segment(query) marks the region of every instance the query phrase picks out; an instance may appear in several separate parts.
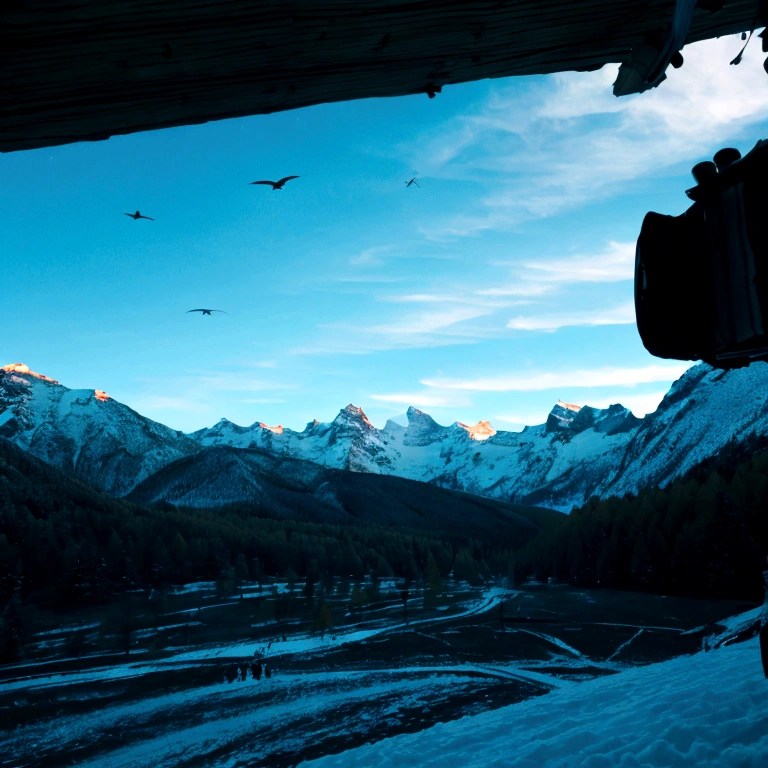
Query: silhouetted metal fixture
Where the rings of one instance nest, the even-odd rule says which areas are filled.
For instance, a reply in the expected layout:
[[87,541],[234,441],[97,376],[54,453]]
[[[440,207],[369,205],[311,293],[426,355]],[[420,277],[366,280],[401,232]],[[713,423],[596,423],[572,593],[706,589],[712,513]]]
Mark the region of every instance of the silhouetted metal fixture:
[[697,185],[685,193],[695,202],[682,216],[668,216],[652,212],[646,214],[637,244],[635,274],[635,304],[638,329],[646,349],[658,357],[688,360],[703,360],[718,368],[742,367],[755,360],[768,360],[768,177],[768,141],[760,141],[745,157],[735,148],[720,149],[710,161],[698,163],[692,170]]
[[697,0],[676,0],[673,16],[669,27],[648,32],[643,43],[632,48],[630,59],[622,64],[613,87],[614,95],[620,96],[643,92],[659,85],[666,77],[666,69],[671,64],[675,69],[683,66],[683,58],[680,52],[684,44],[689,31],[694,11],[697,5]]

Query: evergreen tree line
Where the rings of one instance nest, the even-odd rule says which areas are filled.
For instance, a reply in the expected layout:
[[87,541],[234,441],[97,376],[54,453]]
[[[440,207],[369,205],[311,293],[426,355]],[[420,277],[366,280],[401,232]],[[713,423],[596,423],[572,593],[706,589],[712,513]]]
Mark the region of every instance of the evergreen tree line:
[[755,438],[742,445],[731,444],[719,457],[712,458],[664,488],[650,488],[623,498],[593,499],[532,539],[515,557],[514,571],[516,580],[532,576],[544,580],[552,577],[586,587],[646,590],[665,594],[762,600],[763,588],[762,576],[768,552],[768,453],[754,453],[766,447],[764,439]]
[[368,524],[346,525],[270,518],[269,504],[232,506],[214,509],[184,509],[165,504],[147,508],[107,496],[26,455],[0,439],[0,608],[15,591],[42,604],[57,605],[107,601],[117,592],[128,589],[180,584],[200,580],[257,580],[290,573],[302,578],[327,576],[360,579],[369,574],[410,579],[421,578],[432,560],[443,577],[450,573],[478,584],[493,571],[506,574],[511,554],[488,540],[471,539],[457,531],[433,532],[400,530]]

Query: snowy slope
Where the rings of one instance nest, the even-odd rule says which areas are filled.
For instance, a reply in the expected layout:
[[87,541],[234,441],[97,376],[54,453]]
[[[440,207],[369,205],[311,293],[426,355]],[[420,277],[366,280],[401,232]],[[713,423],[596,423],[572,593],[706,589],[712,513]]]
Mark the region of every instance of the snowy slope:
[[8,439],[27,452],[113,495],[124,495],[138,483],[172,461],[199,450],[199,445],[183,434],[144,417],[99,390],[72,390],[47,377],[32,372],[24,364],[13,364],[0,369],[0,437]]
[[646,417],[630,438],[622,454],[618,471],[599,485],[597,492],[623,494],[653,484],[663,485],[719,451],[730,440],[742,441],[751,434],[768,435],[768,364],[760,362],[746,368],[730,371],[715,370],[703,364],[691,368],[674,384],[655,413]]
[[[674,384],[656,412],[640,419],[618,404],[603,410],[557,402],[545,424],[525,428],[522,432],[497,431],[487,422],[442,426],[417,408],[408,408],[406,426],[390,420],[382,430],[373,426],[360,408],[348,404],[331,423],[310,422],[302,432],[257,422],[245,428],[226,420],[186,436],[146,419],[97,390],[70,390],[23,367],[0,371],[0,434],[31,453],[109,492],[123,496],[153,472],[200,449],[215,446],[262,450],[277,457],[307,460],[329,468],[402,477],[517,503],[533,504],[568,511],[591,496],[632,493],[650,484],[665,484],[702,461],[718,453],[730,440],[741,441],[754,434],[768,434],[768,363],[755,363],[748,368],[723,372],[702,364],[693,367]],[[250,479],[232,476],[232,488],[249,488]]]
[[330,467],[355,471],[378,473],[383,470],[396,475],[385,452],[386,441],[381,432],[372,425],[360,408],[350,404],[341,410],[332,423],[311,422],[300,432],[281,427],[270,427],[259,421],[249,427],[241,427],[223,418],[212,428],[200,430],[189,435],[202,446],[225,446],[258,449],[281,455],[312,461]]
[[554,503],[567,509],[593,491],[597,481],[619,470],[619,460],[614,449],[626,445],[628,432],[641,421],[619,405],[604,411],[584,407],[566,424],[549,424],[528,428],[520,433],[496,432],[487,421],[470,426],[457,422],[450,426],[440,426],[427,414],[411,406],[407,411],[408,427],[389,420],[382,431],[372,426],[361,409],[348,405],[329,425],[313,421],[300,433],[285,428],[277,431],[258,422],[249,427],[240,427],[226,420],[190,435],[203,446],[226,446],[264,450],[275,454],[309,460],[330,467],[382,474],[391,474],[491,497],[520,501],[578,467],[580,474],[569,479],[564,490],[558,490]]
[[568,511],[592,495],[634,492],[649,484],[665,484],[718,451],[730,440],[768,432],[768,364],[757,363],[748,368],[723,373],[702,364],[690,369],[672,388],[656,412],[640,420],[618,404],[602,410],[558,402],[543,425],[526,428],[522,433],[496,431],[485,421],[471,428],[459,423],[441,427],[427,414],[413,407],[407,411],[408,427],[389,420],[382,431],[374,428],[360,409],[348,405],[331,424],[310,423],[302,433],[285,429],[277,433],[259,423],[243,428],[226,421],[191,436],[202,444],[260,448],[281,455],[307,459],[331,467],[394,475],[520,503],[532,503]]
[[758,641],[754,640],[650,666],[630,669],[618,675],[563,686],[551,693],[490,712],[438,725],[418,733],[397,736],[336,755],[300,764],[308,768],[342,768],[364,766],[371,768],[490,768],[496,766],[523,768],[588,768],[687,766],[722,768],[757,768],[768,765],[768,681],[763,677]]

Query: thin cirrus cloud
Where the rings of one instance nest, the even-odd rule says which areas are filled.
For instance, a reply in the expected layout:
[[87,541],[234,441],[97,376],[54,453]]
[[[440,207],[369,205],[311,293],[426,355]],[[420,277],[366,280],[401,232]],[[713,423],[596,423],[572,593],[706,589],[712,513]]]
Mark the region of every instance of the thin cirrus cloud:
[[170,397],[158,395],[147,395],[149,396],[140,397],[133,400],[131,406],[140,412],[145,411],[153,412],[158,411],[174,410],[198,413],[207,413],[209,410],[209,404],[195,398],[177,397]]
[[371,399],[378,402],[389,403],[400,405],[422,407],[460,407],[466,404],[457,398],[449,398],[441,396],[422,393],[406,393],[396,394],[370,395]]
[[544,295],[553,293],[556,289],[556,285],[532,282],[525,282],[525,278],[520,278],[516,283],[509,285],[477,290],[476,294],[482,296],[515,297],[539,297]]
[[627,191],[627,183],[684,163],[708,157],[717,146],[743,136],[750,125],[768,118],[768,101],[764,98],[765,74],[758,49],[748,50],[740,67],[726,66],[742,43],[735,36],[693,44],[685,49],[685,67],[672,71],[658,89],[635,96],[615,98],[610,90],[618,69],[614,64],[592,73],[564,73],[552,76],[522,93],[518,88],[498,89],[479,111],[453,119],[436,140],[421,142],[413,157],[431,175],[454,180],[473,180],[491,191],[475,200],[475,211],[436,219],[422,226],[422,233],[436,241],[480,234],[487,230],[505,230],[526,219],[546,217]]
[[367,333],[389,338],[394,341],[401,340],[433,334],[462,337],[478,335],[477,328],[468,328],[463,325],[466,321],[474,320],[490,315],[493,310],[488,307],[459,305],[436,311],[426,311],[412,314],[407,317],[397,321],[374,326],[366,329]]
[[404,304],[438,304],[442,306],[457,305],[479,308],[481,312],[475,316],[486,314],[485,309],[492,309],[513,306],[524,302],[503,300],[501,293],[497,299],[495,294],[476,291],[472,294],[448,293],[436,294],[428,293],[385,296],[379,298],[381,302]]
[[473,391],[500,392],[516,391],[521,392],[541,391],[556,389],[592,388],[610,386],[632,387],[636,385],[654,382],[671,382],[680,377],[692,364],[686,363],[670,365],[651,365],[635,368],[615,368],[609,367],[556,372],[513,374],[462,380],[449,378],[429,379],[421,380],[421,384],[427,387],[449,390],[453,389]]
[[287,354],[294,355],[349,354],[366,354],[387,350],[438,347],[459,344],[471,344],[488,337],[495,331],[481,326],[468,324],[470,321],[483,319],[495,311],[492,307],[459,305],[449,307],[412,313],[391,322],[368,326],[361,326],[344,323],[327,324],[320,327],[326,336],[314,345],[293,348]]
[[634,302],[630,301],[615,307],[577,312],[571,312],[524,316],[520,316],[510,319],[507,324],[507,328],[515,330],[553,332],[561,328],[576,326],[598,326],[631,324],[635,322]]
[[591,255],[579,255],[570,258],[527,262],[522,265],[522,272],[526,279],[543,283],[616,282],[633,279],[634,275],[635,255],[636,246],[634,242],[619,242],[611,241],[602,253]]
[[297,385],[244,378],[236,374],[226,375],[191,377],[187,382],[190,389],[206,391],[229,392],[250,392],[291,389],[295,389]]
[[595,254],[582,254],[566,258],[516,262],[496,262],[495,266],[510,266],[512,282],[507,285],[478,290],[476,294],[482,296],[539,298],[548,296],[561,290],[566,285],[580,283],[606,283],[630,280],[634,278],[635,243],[610,241],[604,250]]
[[385,263],[384,254],[391,254],[393,250],[393,246],[378,246],[365,249],[358,254],[349,259],[349,264],[356,266],[379,266]]

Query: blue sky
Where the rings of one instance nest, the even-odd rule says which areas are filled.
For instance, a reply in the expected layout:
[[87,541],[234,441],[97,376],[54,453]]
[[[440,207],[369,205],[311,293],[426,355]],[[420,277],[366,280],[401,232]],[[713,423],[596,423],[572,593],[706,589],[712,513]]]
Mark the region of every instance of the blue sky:
[[[498,430],[542,422],[556,399],[601,406],[620,401],[639,414],[651,410],[686,365],[654,359],[644,351],[633,323],[631,275],[635,240],[646,210],[676,214],[686,209],[691,166],[725,144],[747,150],[768,132],[768,85],[758,44],[751,45],[740,67],[728,66],[741,43],[732,36],[685,49],[686,64],[653,92],[618,100],[610,94],[616,66],[596,72],[490,81],[447,87],[433,100],[420,96],[350,102],[0,156],[0,280],[5,298],[0,329],[0,363],[21,362],[74,388],[99,388],[154,419],[188,431],[228,418],[243,425],[258,421],[301,429],[310,419],[330,420],[346,403],[360,404],[378,426],[415,404],[443,423],[489,419]],[[299,173],[280,193],[247,182]],[[186,309],[211,306],[230,313],[211,317],[185,314]],[[157,221],[133,221],[122,215],[137,208]],[[404,186],[416,174],[421,188]]]

